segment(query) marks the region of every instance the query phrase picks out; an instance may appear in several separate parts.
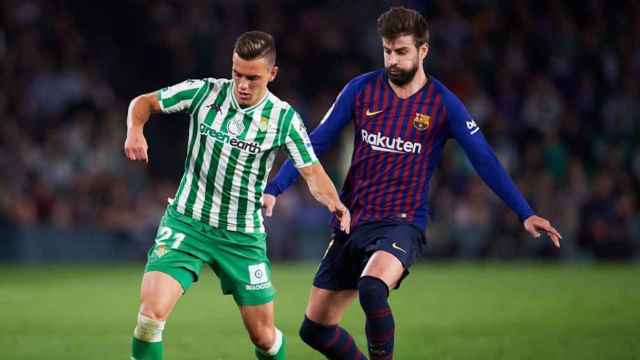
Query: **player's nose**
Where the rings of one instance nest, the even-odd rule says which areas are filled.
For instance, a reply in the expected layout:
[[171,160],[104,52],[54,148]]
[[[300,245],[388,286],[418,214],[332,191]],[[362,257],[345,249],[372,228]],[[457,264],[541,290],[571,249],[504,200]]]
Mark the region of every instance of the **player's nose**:
[[397,57],[393,54],[390,54],[387,59],[388,65],[389,66],[397,65],[398,61]]

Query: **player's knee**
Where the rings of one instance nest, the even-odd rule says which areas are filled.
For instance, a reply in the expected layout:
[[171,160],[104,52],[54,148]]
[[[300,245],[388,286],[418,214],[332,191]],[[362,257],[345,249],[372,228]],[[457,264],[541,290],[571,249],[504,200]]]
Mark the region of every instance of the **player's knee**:
[[149,318],[158,321],[166,321],[169,315],[169,306],[162,306],[156,303],[147,303],[143,301],[141,308],[140,313]]
[[320,341],[326,337],[333,327],[328,327],[310,320],[306,315],[303,321],[299,330],[299,335],[302,340],[307,344],[315,348],[320,345],[319,341]]
[[134,331],[134,337],[140,341],[149,342],[157,342],[162,341],[162,334],[165,325],[165,321],[151,318],[141,313],[138,315],[138,319],[136,327]]
[[375,277],[369,276],[365,276],[359,279],[358,285],[359,299],[362,307],[366,312],[375,304],[379,303],[381,299],[387,299],[389,292],[388,286],[380,279]]

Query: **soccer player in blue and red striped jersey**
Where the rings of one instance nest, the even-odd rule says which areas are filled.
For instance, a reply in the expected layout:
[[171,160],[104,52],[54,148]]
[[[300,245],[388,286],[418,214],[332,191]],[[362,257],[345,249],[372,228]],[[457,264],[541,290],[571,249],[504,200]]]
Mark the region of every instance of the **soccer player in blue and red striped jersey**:
[[[393,358],[394,320],[388,301],[389,289],[397,288],[425,245],[424,233],[427,223],[429,181],[440,160],[445,143],[450,138],[455,139],[462,147],[479,175],[517,214],[530,234],[537,238],[544,231],[558,248],[561,236],[547,220],[536,215],[503,168],[475,122],[459,99],[440,82],[424,72],[423,62],[428,52],[428,26],[426,20],[416,11],[400,7],[391,9],[380,16],[377,23],[383,46],[385,68],[356,77],[345,86],[321,123],[310,135],[315,152],[321,154],[330,146],[344,126],[353,121],[356,132],[352,162],[340,197],[352,214],[351,234],[345,234],[337,229],[315,277],[300,334],[305,342],[330,359],[367,359],[357,347],[353,339],[339,324],[345,310],[357,296],[366,316],[366,332],[370,359],[389,359]],[[277,195],[286,190],[298,177],[292,162],[287,162],[266,189],[263,204],[266,214],[270,215]]]

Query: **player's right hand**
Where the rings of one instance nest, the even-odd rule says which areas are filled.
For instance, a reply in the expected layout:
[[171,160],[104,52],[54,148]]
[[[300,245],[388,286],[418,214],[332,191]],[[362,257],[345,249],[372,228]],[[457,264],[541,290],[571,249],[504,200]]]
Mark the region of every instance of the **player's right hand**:
[[338,219],[340,223],[340,229],[348,235],[350,231],[351,219],[350,213],[347,207],[340,201],[335,208],[334,213]]
[[275,196],[270,194],[264,193],[262,199],[262,208],[264,212],[265,216],[270,217],[272,216],[272,212],[277,200]]
[[124,146],[124,151],[127,158],[131,160],[142,160],[148,163],[148,157],[147,153],[148,147],[147,142],[142,132],[133,130],[132,131],[128,131]]

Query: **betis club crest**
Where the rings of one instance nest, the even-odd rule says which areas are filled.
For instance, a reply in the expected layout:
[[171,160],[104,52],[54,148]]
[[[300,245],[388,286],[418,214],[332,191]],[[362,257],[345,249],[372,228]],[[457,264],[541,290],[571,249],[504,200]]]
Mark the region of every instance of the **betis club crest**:
[[266,132],[268,129],[268,123],[269,119],[266,117],[262,117],[261,119],[258,127],[260,131]]
[[418,113],[416,113],[416,114],[412,121],[415,128],[420,131],[423,131],[429,128],[430,122],[431,119],[429,115]]
[[163,256],[167,253],[167,250],[166,245],[162,244],[158,245],[154,251],[155,255],[159,258]]

